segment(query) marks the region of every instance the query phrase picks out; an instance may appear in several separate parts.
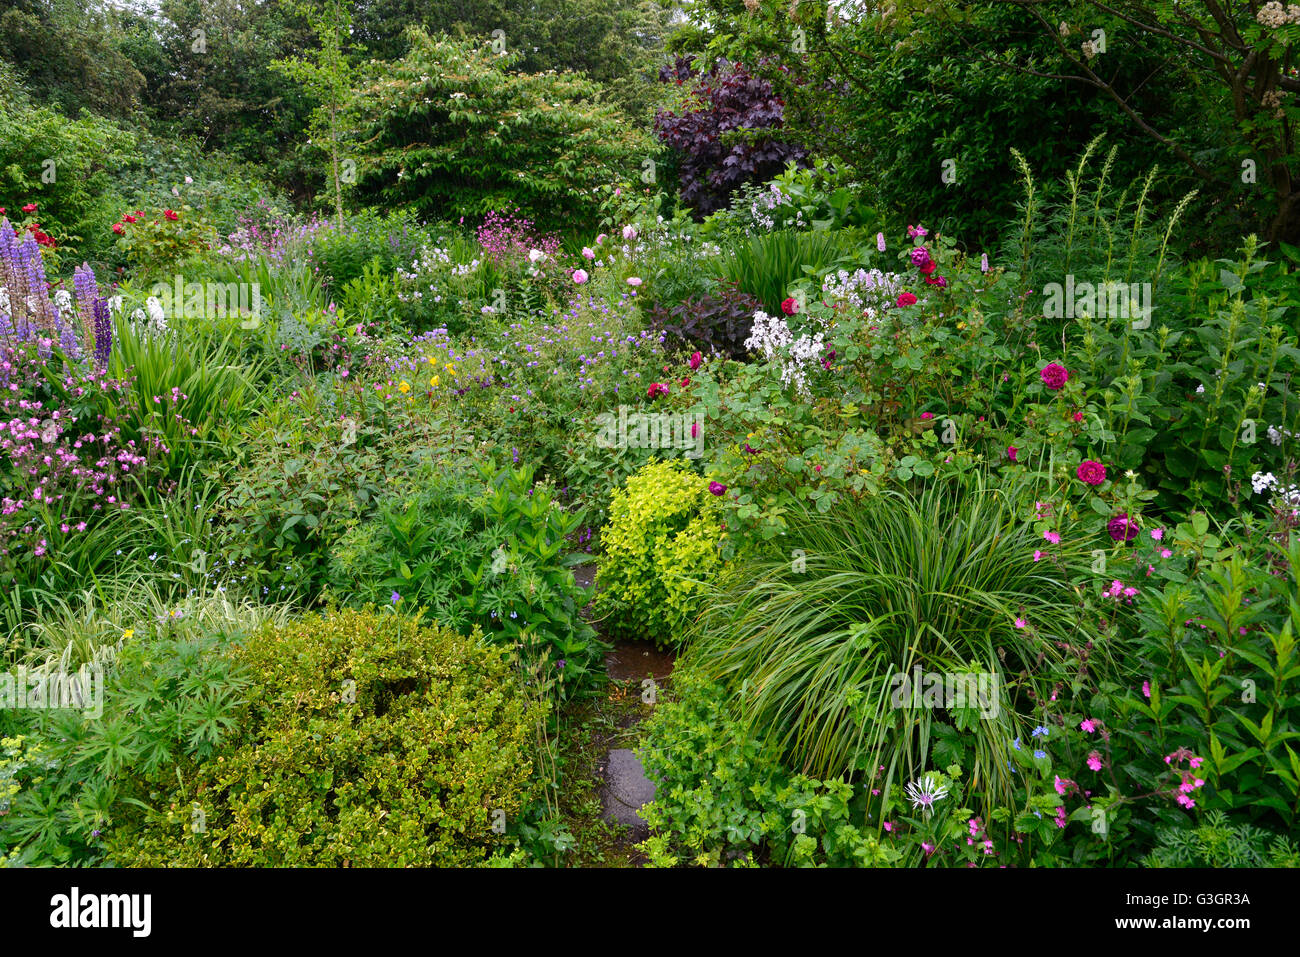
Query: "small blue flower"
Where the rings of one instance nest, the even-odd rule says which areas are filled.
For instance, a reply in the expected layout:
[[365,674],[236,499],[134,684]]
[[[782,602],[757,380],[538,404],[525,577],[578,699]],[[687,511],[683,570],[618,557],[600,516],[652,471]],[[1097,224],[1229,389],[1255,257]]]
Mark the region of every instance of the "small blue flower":
[[402,597],[395,589],[390,596],[390,600],[394,606],[395,605],[402,600]]
[[1046,753],[1042,750],[1035,750],[1033,755],[1035,759],[1041,759],[1046,758]]
[[1048,735],[1048,729],[1044,726],[1040,725],[1035,727],[1031,733],[1031,737],[1041,737],[1046,738]]
[[1013,740],[1013,747],[1017,750],[1021,750],[1020,738],[1018,737]]
[[511,618],[514,619],[518,617],[516,612],[512,611],[510,615]]

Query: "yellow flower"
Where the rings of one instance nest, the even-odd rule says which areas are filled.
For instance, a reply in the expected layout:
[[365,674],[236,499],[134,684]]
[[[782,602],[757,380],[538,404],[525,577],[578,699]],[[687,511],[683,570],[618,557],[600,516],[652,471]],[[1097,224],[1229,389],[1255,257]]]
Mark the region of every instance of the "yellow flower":
[[427,360],[429,365],[436,367],[436,361],[433,356],[429,356]]
[[452,364],[447,363],[445,367],[447,371],[453,375],[453,376],[457,375],[457,374]]
[[133,629],[127,629],[123,631],[123,639],[128,640],[132,638],[134,634]]
[[966,328],[966,323],[963,321],[958,322],[956,327],[958,330],[962,330]]
[[399,391],[404,394],[410,392],[410,386],[407,381],[403,380],[399,386]]
[[430,380],[430,385],[436,388],[439,384],[440,380],[440,376],[434,375]]

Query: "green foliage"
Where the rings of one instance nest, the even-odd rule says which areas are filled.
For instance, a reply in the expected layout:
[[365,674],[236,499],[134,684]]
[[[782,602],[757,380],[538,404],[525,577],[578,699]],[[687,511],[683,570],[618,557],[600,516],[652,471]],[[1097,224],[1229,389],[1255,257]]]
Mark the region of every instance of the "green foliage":
[[590,690],[601,667],[601,643],[579,614],[587,598],[569,570],[568,540],[582,524],[582,515],[561,509],[546,486],[534,483],[532,466],[498,472],[491,466],[480,466],[478,477],[446,471],[425,478],[416,492],[402,498],[382,498],[372,519],[347,531],[331,554],[329,571],[330,591],[340,602],[400,604],[401,609],[428,607],[436,620],[457,631],[480,628],[490,641],[537,657],[528,663],[561,699]]
[[652,836],[640,846],[653,866],[753,866],[767,863],[790,866],[881,867],[898,863],[902,853],[866,824],[861,795],[842,781],[819,781],[789,772],[749,736],[744,724],[729,714],[725,687],[705,681],[690,669],[680,668],[673,675],[672,699],[660,702],[645,726],[646,740],[638,754],[656,787],[656,799],[640,811],[651,827]]
[[99,196],[108,188],[114,169],[131,163],[137,137],[105,120],[88,115],[73,119],[47,107],[35,106],[13,80],[0,72],[0,94],[6,105],[0,116],[0,207],[5,207],[15,220],[22,205],[37,203],[40,226],[59,243],[75,250],[91,230],[90,219]]
[[652,639],[664,646],[679,641],[687,624],[704,610],[702,602],[706,585],[721,565],[717,547],[722,534],[715,497],[710,495],[707,483],[681,462],[653,460],[612,493],[609,524],[602,531],[603,554],[598,574],[597,611],[603,615],[605,627],[615,634]]
[[1290,840],[1247,825],[1233,825],[1221,810],[1207,813],[1203,824],[1191,829],[1165,828],[1158,832],[1159,846],[1142,860],[1144,867],[1189,867],[1212,868],[1269,867],[1300,868],[1300,854]]
[[[152,634],[135,639],[131,630],[119,635],[119,651],[99,670],[87,668],[90,711],[58,710],[2,711],[0,717],[14,728],[0,751],[0,781],[8,781],[10,808],[0,832],[0,860],[31,866],[93,866],[108,863],[106,847],[117,828],[129,829],[150,781],[161,782],[176,778],[179,768],[210,757],[232,732],[249,686],[245,668],[218,652],[236,631],[193,632],[167,623]],[[93,716],[94,690],[99,692],[103,716]]]
[[805,232],[782,230],[766,234],[758,234],[729,248],[722,258],[722,274],[743,292],[756,296],[770,312],[779,312],[782,301],[791,296],[794,283],[809,276],[817,277],[842,263],[848,263],[858,258],[857,237],[852,231],[832,232]]
[[[865,499],[852,508],[821,513],[806,507],[797,510],[780,547],[737,561],[701,602],[704,612],[692,634],[692,657],[707,676],[726,684],[756,738],[779,749],[790,767],[821,777],[864,774],[887,793],[896,775],[910,781],[943,760],[947,740],[958,734],[974,742],[972,777],[983,782],[990,798],[1010,794],[1009,750],[1031,695],[1042,696],[1041,661],[1061,661],[1063,648],[1081,639],[1071,597],[1071,569],[1079,554],[1061,556],[1062,564],[1034,561],[1035,531],[1017,519],[1010,496],[985,482],[933,481],[916,496],[890,491]],[[932,695],[931,675],[942,679],[944,693]]]
[[596,210],[592,189],[609,180],[624,178],[655,150],[645,135],[629,128],[613,107],[594,102],[599,87],[575,74],[522,74],[507,71],[512,54],[496,55],[489,48],[417,32],[410,34],[412,49],[400,63],[385,65],[383,74],[359,92],[356,109],[357,137],[369,146],[358,164],[358,194],[391,207],[408,205],[421,214],[447,217],[476,216],[517,204],[548,227],[565,222],[567,218]]
[[526,703],[506,656],[478,641],[401,615],[366,610],[332,612],[263,631],[231,648],[227,660],[249,677],[239,722],[215,760],[186,761],[181,775],[149,775],[149,784],[161,794],[145,802],[143,818],[111,834],[112,859],[125,866],[467,866],[483,865],[508,840],[493,831],[502,811],[507,823],[517,820],[533,795],[530,743],[537,706]]

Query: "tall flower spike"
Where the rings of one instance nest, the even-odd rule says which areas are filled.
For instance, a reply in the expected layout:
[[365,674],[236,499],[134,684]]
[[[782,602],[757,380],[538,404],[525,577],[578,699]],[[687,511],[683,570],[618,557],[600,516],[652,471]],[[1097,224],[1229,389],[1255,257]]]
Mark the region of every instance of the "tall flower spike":
[[112,337],[113,331],[108,300],[104,298],[96,298],[93,303],[94,338],[96,366],[102,368],[107,365],[112,346]]

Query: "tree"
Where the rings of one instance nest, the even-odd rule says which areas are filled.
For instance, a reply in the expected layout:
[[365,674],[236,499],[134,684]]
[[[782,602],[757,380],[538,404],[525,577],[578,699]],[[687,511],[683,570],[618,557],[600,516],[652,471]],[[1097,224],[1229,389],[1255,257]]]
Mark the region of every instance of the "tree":
[[[333,197],[337,219],[341,228],[343,221],[342,183],[344,177],[341,155],[347,143],[343,114],[351,95],[354,78],[346,50],[352,31],[351,4],[340,0],[320,0],[317,6],[299,2],[294,6],[309,21],[320,47],[306,56],[274,61],[272,66],[289,78],[300,81],[319,103],[312,114],[311,127],[313,140],[324,135],[330,163]],[[348,175],[349,182],[355,178]]]
[[639,173],[642,161],[657,151],[649,136],[629,126],[614,106],[594,102],[599,86],[578,75],[563,73],[526,74],[511,72],[512,54],[493,52],[490,46],[428,34],[412,27],[409,53],[397,63],[374,64],[371,75],[353,100],[351,114],[360,151],[358,191],[372,201],[413,206],[419,213],[448,216],[478,215],[517,204],[547,227],[563,225],[568,217],[594,214],[598,204],[595,188]]

